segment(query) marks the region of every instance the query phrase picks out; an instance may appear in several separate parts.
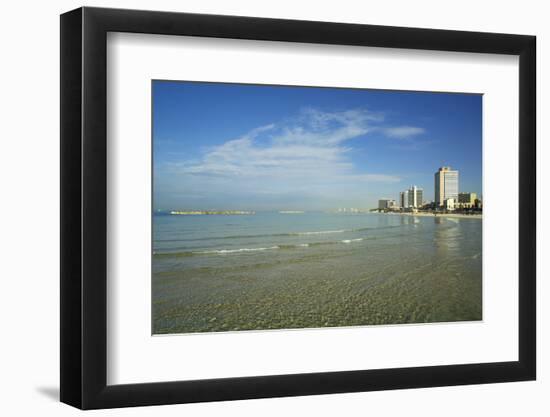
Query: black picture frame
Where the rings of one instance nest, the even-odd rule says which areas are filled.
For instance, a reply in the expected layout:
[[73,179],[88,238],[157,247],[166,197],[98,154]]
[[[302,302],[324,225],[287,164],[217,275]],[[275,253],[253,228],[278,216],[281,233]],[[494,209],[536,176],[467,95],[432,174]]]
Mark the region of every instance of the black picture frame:
[[[90,409],[290,396],[534,380],[536,376],[536,63],[536,38],[531,36],[380,26],[162,12],[93,8],[85,7],[63,14],[61,18],[61,351],[61,401],[82,409]],[[523,203],[519,207],[519,361],[334,372],[118,385],[107,385],[107,172],[106,49],[108,32],[120,32],[328,44],[517,55],[519,59],[519,201]]]

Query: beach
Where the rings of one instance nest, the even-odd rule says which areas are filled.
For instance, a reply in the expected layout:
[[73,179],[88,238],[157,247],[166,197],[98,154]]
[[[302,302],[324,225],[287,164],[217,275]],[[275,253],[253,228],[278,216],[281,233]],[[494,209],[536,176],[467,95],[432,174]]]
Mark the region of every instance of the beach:
[[437,214],[425,212],[389,212],[383,214],[400,215],[419,217],[431,217],[433,218],[438,217],[445,218],[466,219],[473,219],[482,220],[483,217],[482,214],[473,214],[451,213],[437,213]]
[[154,216],[154,241],[152,294],[153,334],[333,327],[344,326],[471,321],[482,319],[482,283],[481,222],[452,217],[372,214],[347,215],[324,213],[285,214],[275,213],[258,213],[253,216]]

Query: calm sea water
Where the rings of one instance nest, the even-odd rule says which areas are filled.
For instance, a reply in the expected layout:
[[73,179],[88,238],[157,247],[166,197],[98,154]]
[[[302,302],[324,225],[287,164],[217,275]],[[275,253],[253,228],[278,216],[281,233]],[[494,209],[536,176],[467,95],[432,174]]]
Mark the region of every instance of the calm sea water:
[[321,213],[283,214],[274,212],[251,215],[210,215],[188,216],[155,215],[153,219],[153,334],[342,326],[482,320],[482,221],[478,219],[460,219],[380,214],[339,214]]

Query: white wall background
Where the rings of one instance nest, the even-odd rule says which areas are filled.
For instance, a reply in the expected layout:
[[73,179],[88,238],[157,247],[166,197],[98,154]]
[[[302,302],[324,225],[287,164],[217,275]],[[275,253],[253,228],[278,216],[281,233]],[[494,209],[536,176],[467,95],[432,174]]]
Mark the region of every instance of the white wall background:
[[[0,227],[1,263],[0,320],[2,335],[0,346],[0,409],[4,415],[76,415],[78,411],[58,402],[59,294],[59,219],[59,14],[82,5],[79,1],[61,0],[54,3],[33,1],[7,3],[3,5],[1,22],[0,109],[0,174],[1,182]],[[532,34],[538,36],[538,74],[539,200],[539,283],[538,287],[539,379],[535,382],[350,394],[99,411],[95,415],[186,415],[200,416],[355,415],[460,416],[492,415],[507,416],[517,415],[542,416],[550,413],[550,403],[547,398],[550,387],[550,328],[546,323],[550,316],[550,302],[543,303],[550,296],[549,263],[543,257],[550,247],[550,221],[540,214],[550,203],[548,193],[542,193],[550,181],[550,169],[541,167],[543,161],[550,161],[550,146],[541,139],[548,133],[548,123],[543,118],[550,91],[544,72],[549,73],[550,34],[544,2],[534,0],[512,1],[477,1],[445,2],[428,0],[377,2],[286,0],[263,2],[251,0],[190,0],[183,2],[172,0],[145,0],[99,1],[88,0],[85,5],[96,6],[334,21],[387,25]]]

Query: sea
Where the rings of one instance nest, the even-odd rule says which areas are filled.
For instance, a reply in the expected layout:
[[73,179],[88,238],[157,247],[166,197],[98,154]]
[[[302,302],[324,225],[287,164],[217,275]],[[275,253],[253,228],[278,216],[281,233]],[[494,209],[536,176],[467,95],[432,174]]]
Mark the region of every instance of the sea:
[[301,213],[258,212],[248,215],[153,215],[152,276],[152,334],[159,334],[334,327],[468,321],[482,320],[482,220],[477,218],[428,217],[396,214],[307,212]]

